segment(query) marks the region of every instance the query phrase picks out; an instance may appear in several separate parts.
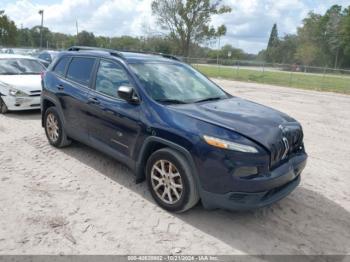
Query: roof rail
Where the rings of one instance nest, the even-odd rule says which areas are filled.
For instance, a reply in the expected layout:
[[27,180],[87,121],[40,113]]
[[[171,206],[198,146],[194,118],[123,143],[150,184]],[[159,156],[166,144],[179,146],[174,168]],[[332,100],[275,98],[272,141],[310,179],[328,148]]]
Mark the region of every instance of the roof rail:
[[112,55],[118,56],[119,57],[124,58],[122,52],[129,53],[134,53],[149,54],[162,56],[162,57],[178,61],[182,61],[179,58],[173,55],[156,52],[138,51],[129,50],[127,51],[119,51],[111,49],[102,48],[85,46],[73,46],[69,48],[68,47],[68,51],[102,51],[110,53]]
[[124,50],[120,52],[131,53],[135,53],[146,54],[162,56],[162,57],[178,61],[182,61],[177,57],[175,56],[170,54],[166,54],[158,52],[146,51],[138,51],[130,50],[124,51]]
[[177,57],[173,55],[160,53],[158,54],[162,56],[165,58],[167,58],[178,61],[180,61],[182,60]]
[[68,47],[68,51],[102,51],[112,54],[110,55],[119,56],[117,57],[125,58],[124,57],[121,52],[117,51],[117,50],[102,48],[95,47],[83,46],[73,46],[69,48]]

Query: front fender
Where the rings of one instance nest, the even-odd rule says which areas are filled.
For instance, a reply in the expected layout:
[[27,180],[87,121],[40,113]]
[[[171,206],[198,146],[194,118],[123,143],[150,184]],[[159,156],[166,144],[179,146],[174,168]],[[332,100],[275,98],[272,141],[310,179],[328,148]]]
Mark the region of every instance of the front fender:
[[187,159],[189,163],[196,182],[199,187],[199,183],[197,171],[194,161],[190,152],[184,147],[171,141],[165,139],[160,137],[154,136],[148,136],[144,141],[137,159],[136,164],[136,182],[138,183],[144,181],[145,177],[144,170],[147,160],[147,152],[154,144],[160,145],[171,148],[179,152]]

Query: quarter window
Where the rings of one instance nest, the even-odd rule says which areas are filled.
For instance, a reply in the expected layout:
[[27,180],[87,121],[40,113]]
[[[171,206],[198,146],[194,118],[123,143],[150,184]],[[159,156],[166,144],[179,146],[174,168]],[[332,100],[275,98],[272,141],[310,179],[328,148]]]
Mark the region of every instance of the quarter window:
[[59,62],[56,65],[53,71],[58,74],[64,76],[65,72],[65,70],[66,66],[69,61],[70,57],[65,57],[61,58]]
[[96,85],[95,89],[99,92],[109,96],[118,98],[118,88],[121,86],[129,86],[131,85],[127,74],[123,68],[119,65],[115,63],[107,61],[101,60],[100,63],[96,78]]
[[69,66],[67,73],[67,78],[85,85],[89,85],[89,83],[95,60],[94,58],[78,57],[74,57],[76,58],[73,58]]
[[51,58],[49,54],[47,53],[43,53],[39,55],[39,58],[45,60],[49,62],[51,62]]

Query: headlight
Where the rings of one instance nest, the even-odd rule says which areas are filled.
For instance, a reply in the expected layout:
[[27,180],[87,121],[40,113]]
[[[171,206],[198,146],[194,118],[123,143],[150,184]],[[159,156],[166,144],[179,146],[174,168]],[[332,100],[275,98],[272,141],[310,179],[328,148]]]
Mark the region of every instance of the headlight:
[[9,95],[17,97],[29,96],[27,94],[19,90],[13,89],[15,88],[10,88],[9,93]]
[[258,153],[258,151],[255,147],[251,146],[224,140],[217,138],[204,135],[203,137],[207,144],[211,145],[215,147],[225,149],[242,152],[249,153]]

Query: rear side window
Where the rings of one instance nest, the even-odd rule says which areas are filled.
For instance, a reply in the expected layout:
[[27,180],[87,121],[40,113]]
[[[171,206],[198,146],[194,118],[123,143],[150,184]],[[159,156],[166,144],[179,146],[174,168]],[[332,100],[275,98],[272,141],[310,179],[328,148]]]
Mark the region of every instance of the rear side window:
[[51,58],[49,54],[47,53],[43,53],[39,55],[39,58],[47,61],[51,62]]
[[91,77],[91,75],[95,61],[95,59],[93,58],[80,57],[76,57],[74,58],[73,58],[69,66],[67,73],[67,78],[85,85],[88,85]]
[[56,65],[53,71],[58,74],[64,76],[65,72],[65,70],[66,66],[70,59],[70,57],[63,57]]

